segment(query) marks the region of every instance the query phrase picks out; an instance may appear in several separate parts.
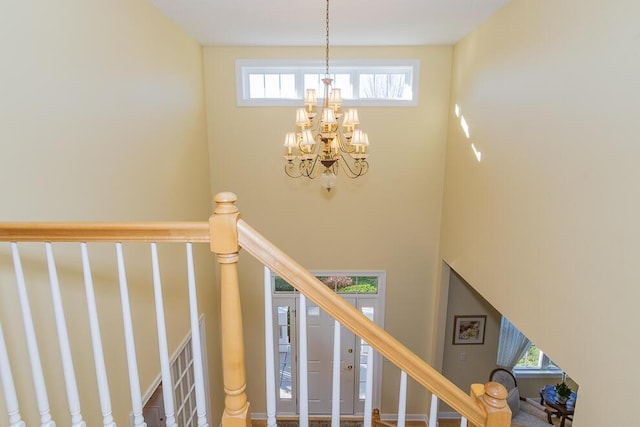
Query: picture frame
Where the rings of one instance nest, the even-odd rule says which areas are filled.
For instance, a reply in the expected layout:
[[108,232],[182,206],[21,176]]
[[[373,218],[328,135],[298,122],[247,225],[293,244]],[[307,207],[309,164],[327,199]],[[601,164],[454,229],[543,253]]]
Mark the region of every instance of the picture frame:
[[453,345],[480,345],[484,344],[486,323],[486,315],[454,315],[453,342],[452,340]]

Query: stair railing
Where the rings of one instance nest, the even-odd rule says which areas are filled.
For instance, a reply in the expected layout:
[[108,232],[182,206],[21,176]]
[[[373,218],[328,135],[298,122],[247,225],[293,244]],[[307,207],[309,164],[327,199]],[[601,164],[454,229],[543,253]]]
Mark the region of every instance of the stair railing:
[[[268,241],[241,219],[232,193],[219,193],[214,199],[217,205],[208,223],[10,223],[0,224],[0,241],[11,242],[17,253],[16,242],[152,242],[152,250],[156,242],[209,242],[220,263],[221,313],[221,346],[225,400],[222,427],[249,427],[251,422],[250,405],[247,399],[243,331],[238,282],[238,264],[240,248],[251,254],[271,270],[280,276],[342,325],[364,340],[373,348],[403,371],[478,427],[508,427],[512,416],[506,404],[506,389],[497,383],[473,384],[470,396],[465,393],[384,330],[372,322],[350,304],[327,288],[310,273]],[[25,423],[21,420],[6,350],[2,345],[0,349],[0,373],[11,427],[22,427]],[[42,427],[55,425],[50,416],[45,387],[36,387]],[[162,336],[162,295],[156,259],[154,254],[154,282],[156,298],[158,331]],[[69,402],[75,427],[83,424],[73,388],[73,380],[68,380]],[[139,390],[134,392],[136,379],[132,379],[132,394],[134,425],[145,426],[141,414]],[[105,426],[114,426],[111,417],[107,389],[104,398],[100,389]],[[166,342],[159,336],[164,381],[172,381],[166,366]],[[36,345],[33,351],[34,382],[41,377]],[[198,406],[198,426],[207,426],[206,418],[200,418],[204,405],[200,396]],[[124,312],[126,304],[126,275],[120,274]],[[129,372],[135,371],[135,354]],[[169,425],[176,425],[175,419],[167,419]],[[136,347],[128,341],[127,349]],[[25,318],[26,330],[30,320]],[[165,400],[170,411],[171,402]]]
[[[272,271],[281,277],[348,329],[361,338],[382,355],[454,409],[474,425],[488,427],[506,427],[510,425],[511,413],[506,403],[507,391],[498,383],[476,384],[472,385],[470,397],[384,330],[371,321],[345,300],[330,290],[309,272],[262,236],[241,218],[235,205],[236,197],[233,193],[220,193],[214,198],[217,204],[212,221],[212,238],[223,239],[227,242],[212,243],[212,250],[219,253],[217,248],[224,248],[224,255],[237,258],[240,247],[248,252]],[[226,273],[237,282],[237,273]],[[244,378],[244,374],[236,373],[237,378]],[[242,402],[244,408],[248,408],[248,403]],[[237,268],[236,263],[231,263],[232,268]],[[236,384],[235,390],[243,389]]]
[[[151,250],[153,285],[160,364],[166,425],[172,427],[185,424],[187,418],[200,427],[208,427],[202,356],[199,334],[199,314],[197,303],[193,260],[192,243],[210,242],[210,228],[208,223],[166,222],[156,223],[0,223],[0,242],[11,242],[11,256],[13,260],[19,303],[34,391],[34,402],[24,402],[30,407],[37,405],[40,427],[55,427],[54,411],[51,407],[41,357],[42,352],[37,339],[39,329],[32,308],[27,285],[31,278],[23,269],[23,258],[20,254],[19,243],[30,242],[43,243],[46,253],[46,268],[49,273],[53,308],[68,408],[67,414],[63,417],[63,408],[58,408],[58,418],[69,418],[71,427],[87,427],[80,406],[80,390],[76,381],[74,358],[86,357],[86,352],[73,352],[69,341],[57,264],[54,255],[54,243],[61,242],[79,243],[83,278],[86,296],[89,328],[101,414],[101,426],[116,427],[113,411],[103,348],[87,242],[114,242],[125,340],[123,348],[126,353],[131,400],[130,411],[119,407],[120,415],[131,414],[132,426],[145,427],[135,342],[122,243],[141,242],[149,243]],[[187,414],[183,406],[182,419],[178,419],[174,399],[174,388],[170,365],[157,243],[179,243],[186,245],[187,285],[194,378],[193,390],[188,390],[194,397],[196,410]],[[25,423],[21,414],[6,341],[2,333],[2,325],[0,321],[0,378],[10,427],[24,427]],[[9,319],[9,328],[14,328],[13,319]],[[61,393],[57,389],[50,395]],[[12,360],[21,364],[23,360]]]

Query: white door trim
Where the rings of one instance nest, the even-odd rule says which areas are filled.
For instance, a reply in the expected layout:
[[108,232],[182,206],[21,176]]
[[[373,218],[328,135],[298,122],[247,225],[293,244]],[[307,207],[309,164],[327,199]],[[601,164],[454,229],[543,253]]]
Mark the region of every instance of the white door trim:
[[[374,322],[384,329],[385,305],[386,272],[378,270],[346,270],[334,271],[318,270],[311,273],[318,277],[331,276],[372,276],[377,277],[378,288],[377,293],[345,294],[356,298],[356,305],[359,310],[368,303],[375,307]],[[296,310],[298,291],[286,292],[275,292],[275,280],[277,275],[269,271],[274,311],[274,327],[277,335],[277,327],[278,305],[289,305]],[[375,357],[373,377],[374,377],[373,401],[374,407],[380,407],[382,385],[383,357],[376,352]],[[359,399],[359,368],[354,387],[354,415],[362,417],[364,409],[364,401]],[[278,414],[285,415],[296,415],[298,405],[291,401],[283,408],[280,399],[279,389],[277,393],[278,407]],[[291,324],[291,334],[294,339],[297,335],[294,331],[297,326]],[[295,394],[297,390],[294,383],[292,387]],[[294,367],[293,376],[297,372]],[[280,359],[276,353],[276,360]],[[281,371],[276,367],[276,372]],[[359,351],[359,341],[357,346]]]

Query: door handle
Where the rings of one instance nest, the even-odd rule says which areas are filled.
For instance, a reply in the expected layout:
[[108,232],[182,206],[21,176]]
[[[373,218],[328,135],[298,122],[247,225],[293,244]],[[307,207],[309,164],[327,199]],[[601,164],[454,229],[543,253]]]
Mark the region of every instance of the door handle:
[[348,351],[348,353],[353,353],[353,348],[350,348],[346,351]]
[[353,365],[347,365],[346,369],[348,370],[352,370],[353,369]]

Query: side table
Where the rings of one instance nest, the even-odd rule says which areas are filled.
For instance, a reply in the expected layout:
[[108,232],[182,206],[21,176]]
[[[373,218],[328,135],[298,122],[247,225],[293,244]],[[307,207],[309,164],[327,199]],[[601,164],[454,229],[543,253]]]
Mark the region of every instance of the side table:
[[565,420],[568,419],[571,421],[573,421],[574,409],[568,409],[566,404],[562,404],[554,402],[548,401],[545,397],[541,392],[541,402],[546,406],[545,411],[547,414],[549,424],[553,424],[552,419],[552,415],[561,418],[560,427],[565,427]]

